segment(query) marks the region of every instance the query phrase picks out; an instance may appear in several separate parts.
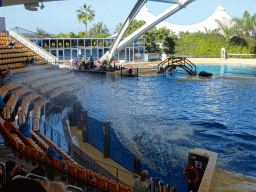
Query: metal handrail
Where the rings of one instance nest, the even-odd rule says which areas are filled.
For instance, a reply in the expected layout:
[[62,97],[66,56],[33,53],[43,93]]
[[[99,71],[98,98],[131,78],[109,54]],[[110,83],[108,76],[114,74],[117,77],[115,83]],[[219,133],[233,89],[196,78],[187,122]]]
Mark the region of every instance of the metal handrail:
[[50,62],[56,66],[56,62],[58,62],[58,58],[51,54],[49,52],[37,45],[28,40],[28,39],[21,34],[19,34],[13,31],[7,29],[9,34],[9,36],[11,36],[15,38],[15,39],[19,41],[24,45],[28,47],[34,51],[36,53],[46,60],[48,61],[46,62]]

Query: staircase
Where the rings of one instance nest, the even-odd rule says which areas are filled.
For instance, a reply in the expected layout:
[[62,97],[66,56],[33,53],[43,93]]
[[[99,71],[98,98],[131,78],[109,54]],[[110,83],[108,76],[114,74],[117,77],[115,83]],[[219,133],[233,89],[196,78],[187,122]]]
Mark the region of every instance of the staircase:
[[166,72],[168,68],[175,69],[177,68],[175,67],[180,67],[184,69],[189,75],[197,75],[196,69],[196,65],[195,65],[190,61],[186,58],[178,57],[170,57],[163,61],[158,65],[158,69],[159,71],[161,65],[163,67],[165,65],[167,65],[163,68],[163,72]]

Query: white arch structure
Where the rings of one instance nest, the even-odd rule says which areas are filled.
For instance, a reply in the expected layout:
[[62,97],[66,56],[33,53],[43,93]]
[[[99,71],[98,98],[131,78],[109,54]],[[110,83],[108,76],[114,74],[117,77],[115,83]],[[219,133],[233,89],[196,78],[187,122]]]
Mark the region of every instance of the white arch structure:
[[121,40],[128,27],[142,7],[147,1],[148,0],[138,0],[134,7],[126,19],[121,28],[112,45],[109,51],[104,54],[100,59],[100,62],[103,62],[105,60],[110,61],[114,54],[124,48],[133,41],[161,22],[177,12],[184,8],[189,4],[195,1],[196,0],[150,0],[153,1],[162,2],[174,4],[176,5],[174,5],[159,15],[151,22],[146,24],[133,33],[122,41]]

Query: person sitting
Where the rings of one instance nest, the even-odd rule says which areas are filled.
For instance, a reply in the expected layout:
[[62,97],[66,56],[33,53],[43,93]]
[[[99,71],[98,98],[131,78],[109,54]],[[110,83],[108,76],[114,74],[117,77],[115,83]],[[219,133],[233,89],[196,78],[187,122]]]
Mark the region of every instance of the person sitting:
[[30,126],[28,122],[23,122],[25,123],[21,123],[19,126],[19,129],[18,130],[26,137],[30,137],[32,139],[31,131],[30,130]]
[[61,161],[63,161],[63,156],[62,155],[57,153],[55,149],[54,149],[52,145],[49,145],[48,149],[46,153],[46,156],[47,154],[48,158],[53,159],[51,158],[55,158]]
[[156,72],[158,73],[163,73],[164,71],[163,67],[161,67],[159,71]]
[[128,71],[128,74],[131,75],[133,74],[133,71],[131,67]]
[[45,180],[37,180],[41,185],[47,192],[68,192],[68,191],[64,183],[60,182]]
[[[31,173],[39,176],[44,177],[46,176],[46,172],[44,168],[40,167],[36,167],[38,168],[34,168],[31,172]],[[37,179],[37,177],[35,176],[30,176],[31,179]]]
[[134,187],[133,191],[136,192],[144,192],[148,191],[150,185],[146,184],[145,182],[148,176],[148,172],[146,171],[142,171],[141,173],[141,177],[135,180]]
[[22,165],[18,165],[20,166],[15,166],[9,174],[14,177],[18,175],[25,176],[26,176],[27,172],[28,172],[24,166]]
[[28,178],[18,178],[14,180],[12,180],[9,182],[8,182],[2,187],[1,192],[14,192],[18,191],[35,192],[47,192],[39,182]]
[[5,167],[6,165],[6,181],[7,183],[11,181],[13,176],[13,175],[10,174],[12,170],[13,170],[16,165],[16,163],[14,161],[10,160],[8,162],[7,160]]

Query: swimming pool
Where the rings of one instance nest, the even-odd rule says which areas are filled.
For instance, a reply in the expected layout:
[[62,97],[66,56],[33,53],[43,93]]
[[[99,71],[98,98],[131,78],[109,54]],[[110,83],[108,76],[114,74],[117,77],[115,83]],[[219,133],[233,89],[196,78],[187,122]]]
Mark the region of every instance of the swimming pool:
[[[256,169],[256,119],[255,115],[256,109],[256,99],[255,95],[256,91],[256,80],[251,80],[240,78],[236,79],[222,78],[214,78],[206,82],[196,81],[180,81],[176,79],[187,74],[184,73],[178,73],[174,74],[166,74],[153,77],[149,77],[122,79],[107,78],[95,83],[79,93],[79,97],[83,100],[84,105],[88,111],[90,111],[110,120],[112,127],[119,133],[119,138],[129,150],[140,157],[143,163],[153,170],[160,174],[166,183],[176,187],[179,191],[183,191],[184,180],[177,184],[177,178],[183,178],[181,168],[187,166],[187,161],[188,151],[198,147],[219,153],[218,165],[222,168],[256,178],[256,174],[254,170]],[[256,77],[256,67],[247,65],[203,65],[197,65],[199,71],[205,71],[213,73],[216,76],[243,76]],[[174,169],[177,172],[175,181],[171,181],[171,173]],[[142,136],[140,141],[134,141],[134,136]]]

